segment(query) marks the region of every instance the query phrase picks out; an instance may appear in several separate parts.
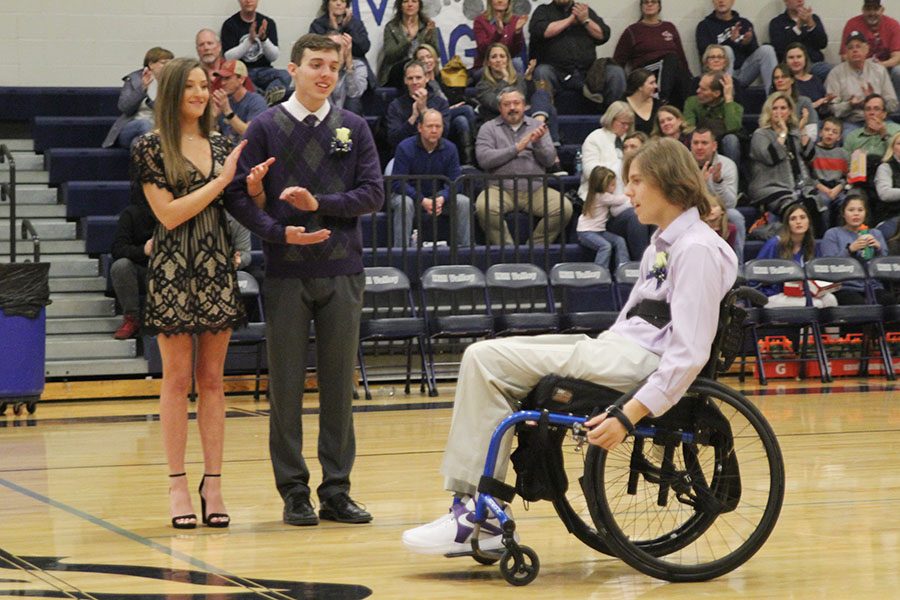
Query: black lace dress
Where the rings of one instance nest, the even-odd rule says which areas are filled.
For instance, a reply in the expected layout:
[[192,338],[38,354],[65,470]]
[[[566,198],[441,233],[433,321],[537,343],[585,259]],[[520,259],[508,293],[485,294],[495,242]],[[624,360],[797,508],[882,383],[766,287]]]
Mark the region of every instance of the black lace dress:
[[[171,230],[157,223],[153,237],[153,249],[148,268],[147,296],[143,325],[148,332],[167,335],[217,332],[246,324],[246,315],[240,295],[233,261],[234,247],[230,237],[222,194],[190,220]],[[132,150],[132,161],[135,174],[140,184],[149,183],[171,192],[175,198],[182,197],[204,185],[218,174],[230,150],[230,141],[215,132],[209,140],[213,159],[212,173],[202,174],[191,164],[189,183],[173,187],[165,177],[160,139],[157,133],[152,132],[139,137]]]

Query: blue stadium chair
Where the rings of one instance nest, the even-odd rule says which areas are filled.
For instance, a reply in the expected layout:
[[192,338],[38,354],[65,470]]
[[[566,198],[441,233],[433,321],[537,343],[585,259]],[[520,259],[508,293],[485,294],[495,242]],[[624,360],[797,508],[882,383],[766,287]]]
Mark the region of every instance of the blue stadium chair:
[[[806,295],[806,306],[794,307],[763,307],[760,311],[759,320],[750,326],[754,344],[758,346],[760,329],[790,330],[795,332],[799,343],[799,359],[805,366],[807,341],[810,331],[813,342],[822,383],[831,381],[830,369],[821,334],[819,309],[813,306],[808,291],[804,269],[797,263],[792,260],[776,259],[754,259],[744,265],[744,277],[752,284],[772,285],[801,281]],[[759,381],[764,386],[767,382],[762,355],[757,354]]]
[[120,181],[129,179],[129,152],[124,149],[78,148],[53,148],[46,151],[44,155],[45,168],[49,171],[49,184],[58,185],[68,181],[84,181],[89,180]]
[[615,273],[615,289],[619,307],[624,306],[633,286],[637,283],[640,273],[640,261],[630,261],[618,266]]
[[567,262],[554,265],[550,272],[550,281],[553,291],[553,296],[559,305],[559,331],[563,333],[577,333],[596,334],[609,328],[617,320],[619,307],[614,291],[614,284],[608,269],[592,262]]
[[494,336],[533,335],[559,331],[559,316],[556,312],[546,272],[536,265],[527,263],[502,263],[493,265],[485,272],[491,311],[494,317]]
[[421,388],[424,392],[426,385],[430,396],[437,395],[430,362],[426,356],[425,347],[425,339],[426,331],[424,318],[418,314],[413,298],[408,277],[400,270],[393,267],[365,267],[365,282],[364,303],[360,327],[358,354],[359,363],[366,399],[372,399],[365,362],[363,347],[366,342],[401,341],[406,342],[406,374],[405,393],[410,394],[412,347],[413,340],[417,343],[421,362]]
[[102,254],[110,252],[118,224],[118,216],[110,216],[89,216],[81,218],[81,233],[85,242],[85,252],[89,254]]
[[876,331],[876,340],[887,378],[891,380],[895,379],[890,351],[887,343],[884,326],[884,308],[875,302],[864,266],[856,258],[845,257],[824,257],[814,259],[806,263],[805,268],[807,279],[841,283],[854,281],[864,283],[867,289],[867,303],[862,305],[842,305],[820,309],[820,322],[825,326],[839,326],[843,328],[858,326],[863,328],[863,342],[860,347],[862,354],[860,358],[868,375],[867,349],[868,325]]
[[34,141],[34,151],[40,153],[51,148],[99,148],[116,118],[112,116],[70,116],[66,117],[50,116],[40,116],[34,118],[32,125],[32,137]]

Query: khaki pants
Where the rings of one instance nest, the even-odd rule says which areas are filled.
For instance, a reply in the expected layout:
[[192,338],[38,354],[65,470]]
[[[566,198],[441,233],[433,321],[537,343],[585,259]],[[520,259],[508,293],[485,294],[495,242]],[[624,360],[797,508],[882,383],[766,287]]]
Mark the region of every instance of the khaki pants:
[[[497,424],[519,407],[519,403],[543,376],[551,373],[583,379],[623,391],[631,389],[658,368],[659,357],[619,334],[604,331],[597,339],[582,335],[560,335],[522,336],[481,341],[468,346],[463,356],[456,391],[452,421],[441,471],[445,478],[445,488],[456,493],[474,494],[483,471],[490,438]],[[493,476],[501,480],[505,478],[513,433],[511,429],[504,438]]]
[[476,203],[476,213],[491,245],[511,245],[515,243],[503,218],[503,214],[516,210],[527,212],[541,218],[531,235],[531,239],[534,245],[542,245],[552,243],[571,218],[573,208],[569,200],[562,197],[557,190],[550,188],[538,188],[532,192],[527,184],[514,193],[509,190],[501,190],[496,187],[488,187],[477,196]]

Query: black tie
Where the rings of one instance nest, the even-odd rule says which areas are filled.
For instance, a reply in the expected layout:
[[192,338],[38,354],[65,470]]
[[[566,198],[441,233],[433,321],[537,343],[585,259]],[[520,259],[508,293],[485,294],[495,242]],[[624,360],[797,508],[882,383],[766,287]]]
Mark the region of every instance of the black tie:
[[318,123],[318,118],[314,114],[310,114],[302,120],[304,124],[311,128],[315,128]]
[[615,140],[615,147],[620,150],[624,149],[623,139],[616,137]]

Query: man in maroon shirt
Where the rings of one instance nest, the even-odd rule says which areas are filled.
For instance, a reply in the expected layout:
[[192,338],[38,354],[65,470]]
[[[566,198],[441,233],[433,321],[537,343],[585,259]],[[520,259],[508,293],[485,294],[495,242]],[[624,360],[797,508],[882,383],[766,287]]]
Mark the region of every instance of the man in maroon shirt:
[[852,31],[859,31],[867,38],[869,49],[868,57],[873,59],[887,69],[891,75],[892,82],[897,93],[900,97],[900,22],[884,14],[884,7],[881,0],[864,0],[861,14],[849,19],[843,30],[840,53],[843,60],[846,56],[846,40]]

